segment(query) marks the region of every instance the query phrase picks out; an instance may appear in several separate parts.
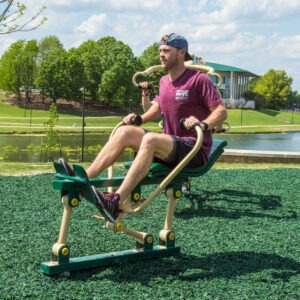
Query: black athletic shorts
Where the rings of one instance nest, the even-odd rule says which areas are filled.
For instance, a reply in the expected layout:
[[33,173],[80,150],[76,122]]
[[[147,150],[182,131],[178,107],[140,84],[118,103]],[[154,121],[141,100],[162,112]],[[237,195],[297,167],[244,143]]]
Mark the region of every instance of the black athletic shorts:
[[[183,138],[176,136],[170,135],[173,139],[173,149],[168,158],[167,158],[163,160],[155,158],[155,160],[153,161],[161,162],[167,165],[172,168],[176,167],[186,156],[193,148],[196,142],[193,140]],[[204,163],[203,157],[200,149],[199,151],[186,166],[188,168],[194,168],[202,166]]]

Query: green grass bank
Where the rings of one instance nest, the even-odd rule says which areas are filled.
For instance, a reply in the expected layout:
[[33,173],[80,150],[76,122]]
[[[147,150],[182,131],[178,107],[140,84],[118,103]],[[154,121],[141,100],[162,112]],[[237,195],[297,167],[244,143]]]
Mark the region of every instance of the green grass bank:
[[[259,111],[251,110],[229,109],[227,121],[231,124],[231,133],[241,132],[243,133],[266,132],[282,132],[288,130],[300,130],[300,112],[263,110]],[[2,101],[0,97],[0,133],[6,134],[13,133],[18,134],[31,133],[40,134],[44,133],[44,123],[49,119],[49,113],[47,110],[33,109],[25,109],[15,105],[4,103],[4,97],[2,94]],[[99,111],[86,112],[85,125],[85,132],[89,133],[110,132],[115,125],[119,123],[128,112],[126,111],[116,113],[108,109],[99,108]],[[61,133],[71,133],[73,132],[80,133],[82,129],[82,118],[79,110],[75,111],[61,111],[59,114],[59,121],[56,127]],[[144,126],[153,130],[159,130],[157,126],[157,122],[152,122]]]

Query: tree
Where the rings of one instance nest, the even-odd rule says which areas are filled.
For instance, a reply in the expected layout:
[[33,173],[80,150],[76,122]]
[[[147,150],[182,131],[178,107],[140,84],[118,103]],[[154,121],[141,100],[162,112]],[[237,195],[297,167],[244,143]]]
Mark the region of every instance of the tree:
[[63,45],[60,41],[58,37],[50,35],[51,36],[46,36],[45,38],[41,39],[39,43],[38,42],[39,54],[39,58],[42,60],[45,55],[51,50],[56,49],[63,49]]
[[41,17],[41,13],[47,8],[44,6],[42,6],[35,15],[28,19],[23,22],[19,23],[18,22],[24,14],[26,10],[26,6],[22,3],[11,0],[0,0],[0,5],[2,12],[0,15],[0,34],[8,34],[16,32],[24,32],[34,30],[43,24],[47,20],[46,17]]
[[289,108],[293,110],[296,109],[300,109],[300,95],[297,91],[293,91],[292,96],[289,102],[288,107]]
[[[149,46],[146,50],[144,50],[142,54],[139,58],[143,66],[143,70],[155,65],[160,65],[159,48],[159,44],[157,43],[153,43],[153,44]],[[152,73],[148,79],[141,79],[144,80],[149,81],[153,84],[154,88],[153,93],[156,95],[158,92],[159,81],[162,75],[163,75],[167,72],[163,70],[158,72]]]
[[38,53],[38,49],[36,40],[32,40],[27,42],[24,46],[22,57],[22,61],[20,63],[20,71],[19,69],[21,79],[20,80],[23,87],[25,88],[27,101],[29,102],[31,99],[31,95],[32,89],[34,86],[35,79],[37,74],[36,73],[36,60]]
[[68,51],[67,56],[66,68],[67,76],[66,80],[68,80],[66,95],[66,98],[72,100],[78,101],[82,99],[82,93],[81,89],[84,87],[85,90],[86,88],[85,86],[86,78],[84,70],[84,66],[80,57],[75,49],[73,48]]
[[0,71],[1,75],[0,82],[0,87],[4,90],[14,92],[17,96],[19,100],[21,96],[20,91],[20,87],[24,87],[26,91],[32,88],[34,84],[36,73],[36,59],[38,52],[37,44],[35,40],[28,41],[27,43],[23,40],[19,40],[11,45],[9,49],[2,55],[0,62]]
[[99,88],[99,94],[102,100],[107,104],[120,107],[125,108],[129,101],[138,102],[137,98],[134,94],[134,87],[131,80],[139,65],[130,47],[112,37],[106,37],[98,41],[100,47],[103,72]]
[[38,77],[36,83],[40,89],[42,89],[45,95],[48,95],[56,104],[56,100],[60,97],[65,97],[67,93],[68,89],[69,76],[68,72],[67,63],[67,54],[66,50],[60,48],[56,48],[51,50],[45,55],[43,60],[40,65]]
[[[38,44],[38,56],[36,66],[37,70],[37,74],[40,74],[40,71],[41,65],[43,61],[46,56],[51,50],[60,49],[64,49],[63,46],[58,37],[54,36],[46,36],[46,37],[40,40]],[[39,85],[41,95],[42,95],[43,102],[46,95],[46,91],[44,89],[44,85],[40,86]],[[41,79],[43,82],[43,79],[39,78],[38,77],[37,81],[35,82],[40,83]]]
[[247,91],[242,94],[242,97],[246,100],[254,100],[255,102],[255,108],[258,110],[265,107],[265,100],[263,96],[255,92],[254,91],[256,85],[259,79],[259,77],[252,77],[249,82],[248,89]]
[[142,54],[139,58],[144,67],[147,68],[151,66],[158,65],[160,64],[159,51],[159,44],[156,42],[154,43],[144,50]]
[[265,100],[263,96],[254,92],[249,89],[249,90],[243,93],[242,96],[245,100],[254,100],[255,102],[255,109],[258,110],[259,110],[265,107]]
[[282,70],[278,70],[270,69],[266,74],[259,78],[253,90],[256,93],[260,95],[264,98],[266,108],[278,110],[282,107],[286,107],[290,100],[293,94],[291,86],[293,79],[287,76],[286,72]]
[[101,81],[103,70],[102,64],[101,49],[99,43],[94,41],[90,40],[83,43],[78,48],[73,50],[76,55],[81,62],[83,68],[84,82],[81,83],[85,88],[86,94],[94,101],[98,101],[98,87]]
[[[128,105],[138,105],[140,102],[140,92],[132,83],[132,77],[137,71],[141,71],[153,65],[159,64],[158,43],[147,49],[141,59],[135,57],[130,47],[122,42],[112,37],[105,37],[96,42],[91,40],[82,44],[77,48],[73,48],[68,51],[65,50],[57,37],[53,36],[48,36],[40,41],[37,46],[36,41],[31,41],[26,44],[23,40],[11,45],[10,49],[6,52],[0,60],[0,69],[1,73],[0,82],[0,87],[7,91],[14,91],[20,98],[20,92],[19,90],[21,86],[30,87],[34,86],[40,89],[42,97],[49,96],[55,103],[58,98],[64,98],[68,100],[82,100],[82,95],[81,88],[84,87],[85,95],[94,101],[100,100],[109,105],[124,108]],[[157,87],[159,74],[155,73],[150,79]]]
[[19,100],[20,98],[20,89],[21,85],[20,78],[17,74],[17,69],[18,59],[22,50],[24,44],[24,40],[20,40],[15,43],[11,44],[10,48],[2,55],[0,62],[0,88],[6,91],[10,91],[15,93],[17,96]]

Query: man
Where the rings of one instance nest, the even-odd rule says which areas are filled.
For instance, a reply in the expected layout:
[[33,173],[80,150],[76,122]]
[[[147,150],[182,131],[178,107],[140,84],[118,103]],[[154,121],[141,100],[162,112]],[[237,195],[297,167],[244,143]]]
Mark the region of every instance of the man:
[[[187,167],[199,167],[207,161],[212,142],[212,129],[226,119],[227,113],[219,95],[212,82],[205,74],[184,67],[184,61],[190,59],[187,40],[176,32],[163,37],[160,43],[160,60],[163,68],[169,72],[160,79],[159,95],[151,106],[142,116],[137,116],[141,123],[149,122],[163,116],[164,122],[164,133],[152,133],[136,126],[121,126],[103,148],[86,172],[90,178],[97,177],[105,169],[114,163],[126,147],[134,149],[137,154],[124,180],[115,193],[99,192],[96,188],[92,187],[95,198],[98,202],[97,207],[105,218],[110,222],[114,222],[124,207],[124,202],[134,188],[147,174],[154,159],[158,159],[171,167],[175,167],[195,145],[196,133],[191,130],[196,123],[200,124],[205,136],[201,149],[189,163]],[[133,112],[123,119],[124,124],[130,125],[131,119],[137,117]],[[150,101],[146,86],[142,88],[142,100]],[[61,160],[69,173],[73,171],[63,159]],[[181,128],[180,121],[184,117],[186,129]]]

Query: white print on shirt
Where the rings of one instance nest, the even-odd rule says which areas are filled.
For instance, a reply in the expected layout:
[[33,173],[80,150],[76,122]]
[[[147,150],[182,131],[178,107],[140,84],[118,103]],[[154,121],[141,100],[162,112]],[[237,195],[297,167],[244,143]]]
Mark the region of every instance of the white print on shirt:
[[178,101],[188,101],[189,90],[178,90],[176,91],[176,95],[175,99]]

